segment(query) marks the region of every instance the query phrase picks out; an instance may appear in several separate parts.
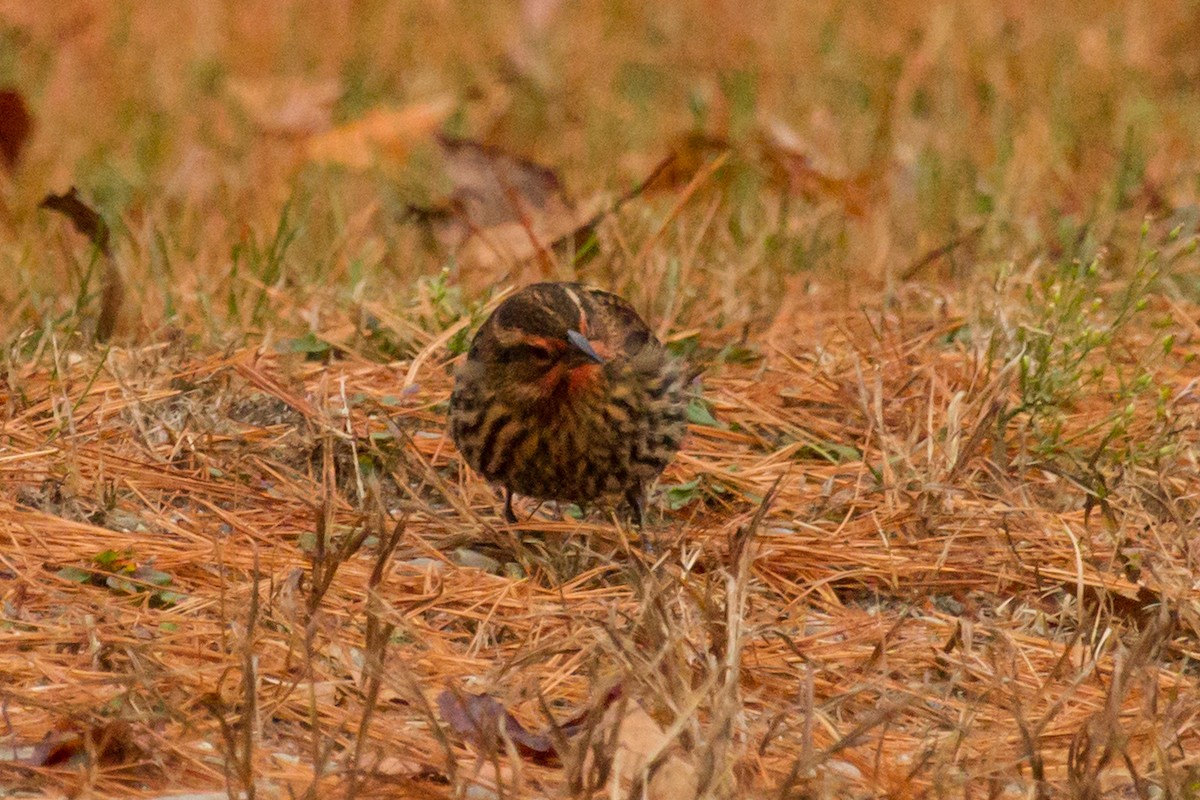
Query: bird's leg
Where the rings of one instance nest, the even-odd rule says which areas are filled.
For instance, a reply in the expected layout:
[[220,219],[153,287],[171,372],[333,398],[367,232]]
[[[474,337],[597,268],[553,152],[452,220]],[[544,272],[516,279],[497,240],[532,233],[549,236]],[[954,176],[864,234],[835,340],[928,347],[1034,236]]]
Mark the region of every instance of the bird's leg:
[[633,524],[640,529],[643,527],[644,517],[643,513],[644,497],[640,487],[629,490],[626,495],[626,499],[631,509]]
[[646,535],[644,528],[644,518],[645,492],[640,485],[627,491],[626,498],[631,510],[632,521],[638,532],[640,545],[644,552],[650,554],[654,553],[655,548]]
[[516,524],[518,520],[512,508],[512,493],[507,487],[504,490],[505,499],[504,510],[504,519],[510,524]]

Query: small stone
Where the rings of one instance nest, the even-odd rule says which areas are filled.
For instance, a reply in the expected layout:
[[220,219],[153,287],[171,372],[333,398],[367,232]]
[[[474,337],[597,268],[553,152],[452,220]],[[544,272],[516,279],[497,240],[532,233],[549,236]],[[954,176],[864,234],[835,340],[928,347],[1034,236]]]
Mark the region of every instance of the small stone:
[[493,574],[499,574],[501,569],[501,563],[495,559],[467,548],[457,548],[451,556],[453,562],[463,567],[474,568]]

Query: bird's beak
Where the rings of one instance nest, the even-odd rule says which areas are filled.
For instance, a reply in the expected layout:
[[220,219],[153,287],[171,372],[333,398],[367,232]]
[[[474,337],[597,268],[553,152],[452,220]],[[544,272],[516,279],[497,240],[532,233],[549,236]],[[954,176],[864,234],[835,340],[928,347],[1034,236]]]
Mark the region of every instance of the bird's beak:
[[587,338],[582,334],[575,330],[569,330],[566,337],[571,346],[572,346],[595,362],[601,364],[605,363],[605,359],[597,352]]

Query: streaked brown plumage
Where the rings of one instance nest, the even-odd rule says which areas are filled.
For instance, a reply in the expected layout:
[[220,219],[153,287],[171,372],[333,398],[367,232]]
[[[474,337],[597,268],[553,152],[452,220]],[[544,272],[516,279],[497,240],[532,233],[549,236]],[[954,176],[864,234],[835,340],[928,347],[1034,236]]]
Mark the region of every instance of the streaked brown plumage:
[[456,445],[471,468],[505,488],[505,516],[515,522],[511,506],[512,494],[580,503],[627,501],[639,526],[646,492],[678,450],[686,428],[686,408],[682,372],[631,305],[617,295],[575,283],[537,283],[509,296],[479,328],[464,364],[458,370],[451,399],[450,428]]

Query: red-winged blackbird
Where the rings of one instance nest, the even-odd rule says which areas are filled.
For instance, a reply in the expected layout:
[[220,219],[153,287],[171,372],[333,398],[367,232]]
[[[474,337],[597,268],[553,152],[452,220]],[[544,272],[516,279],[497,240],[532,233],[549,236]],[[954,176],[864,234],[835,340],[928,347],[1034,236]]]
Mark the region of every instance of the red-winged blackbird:
[[451,399],[450,428],[457,447],[470,466],[505,489],[505,518],[513,523],[512,493],[583,504],[628,501],[636,524],[641,526],[646,491],[678,451],[687,424],[682,372],[631,305],[617,295],[575,283],[537,283],[509,296],[479,328],[464,364],[458,370]]

